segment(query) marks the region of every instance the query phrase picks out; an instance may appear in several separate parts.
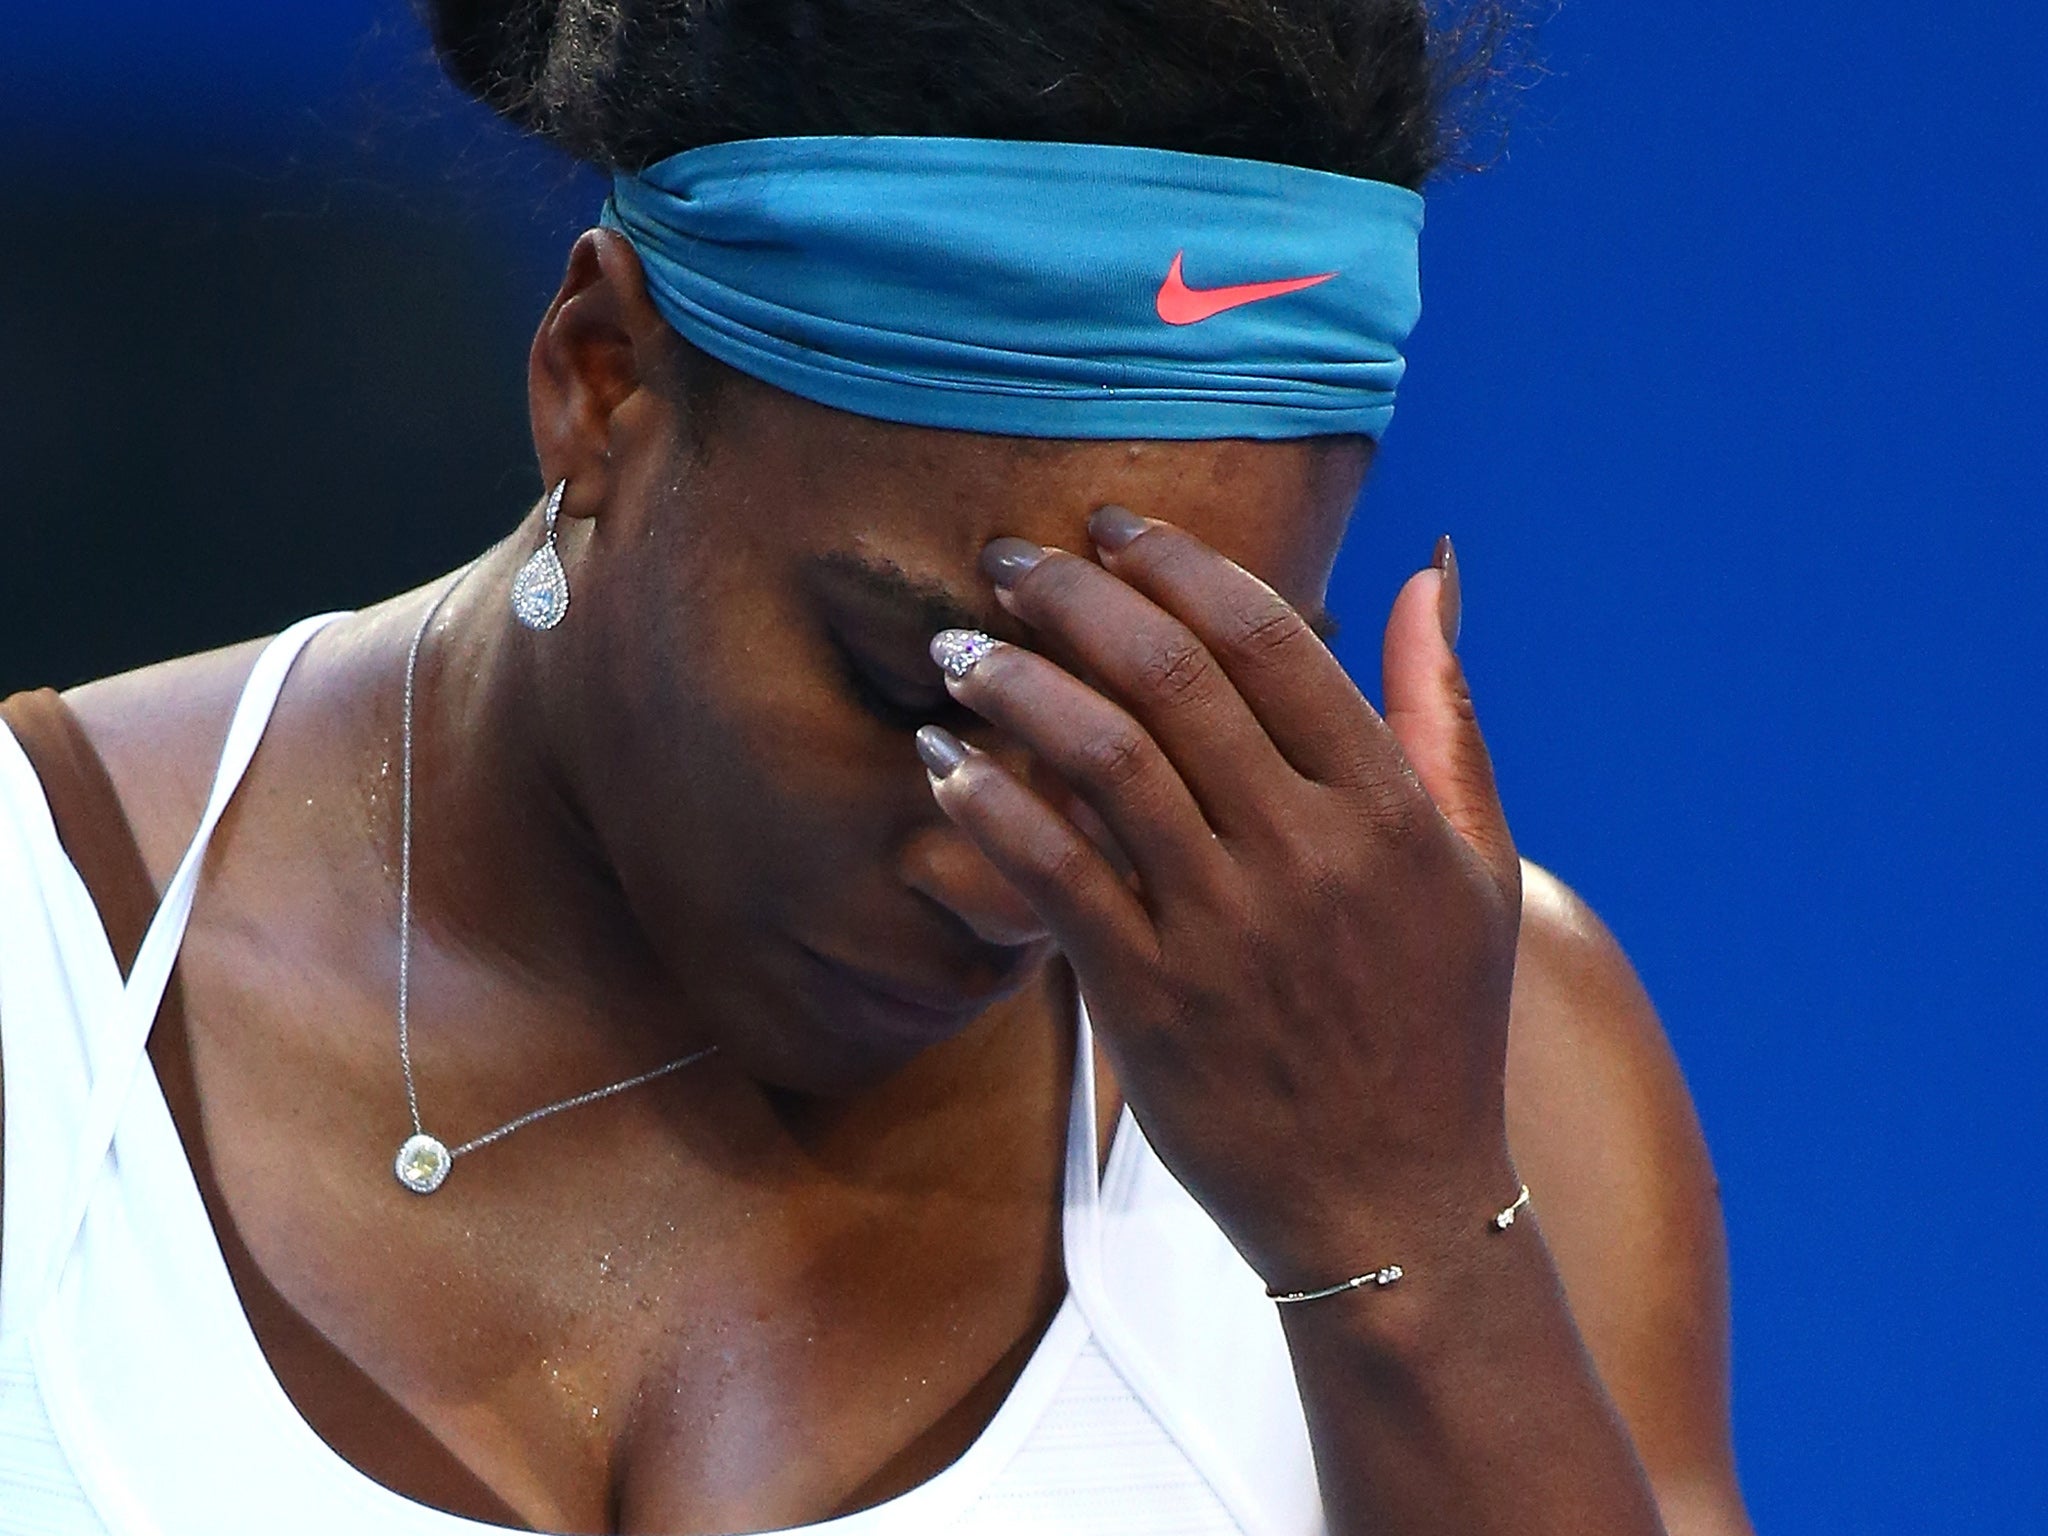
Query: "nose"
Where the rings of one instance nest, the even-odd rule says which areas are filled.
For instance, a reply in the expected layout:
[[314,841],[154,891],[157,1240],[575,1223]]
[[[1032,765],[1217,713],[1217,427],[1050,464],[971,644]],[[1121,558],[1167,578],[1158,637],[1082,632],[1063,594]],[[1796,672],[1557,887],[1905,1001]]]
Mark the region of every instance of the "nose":
[[[1022,946],[1050,938],[1049,926],[971,839],[935,809],[934,819],[920,826],[900,847],[899,871],[906,884],[952,911],[981,939],[995,945]],[[1100,818],[1049,771],[1010,755],[1008,763],[1045,802],[1099,848],[1122,878],[1130,879],[1130,863]]]
[[900,871],[906,884],[949,910],[985,943],[1007,947],[1028,945],[1049,938],[1049,929],[1025,900],[974,843],[949,822],[921,826],[900,849]]

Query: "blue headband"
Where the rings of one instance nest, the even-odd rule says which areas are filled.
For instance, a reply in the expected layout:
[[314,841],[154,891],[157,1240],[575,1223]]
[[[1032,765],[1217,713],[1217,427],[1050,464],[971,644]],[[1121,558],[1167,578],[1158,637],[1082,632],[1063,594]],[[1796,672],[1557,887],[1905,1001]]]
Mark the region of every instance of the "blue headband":
[[690,343],[739,370],[799,396],[852,413],[915,425],[1047,438],[1270,439],[1384,431],[1404,364],[1400,349],[1420,313],[1416,254],[1423,199],[1395,185],[1263,162],[1129,147],[912,137],[811,137],[728,142],[682,153],[616,179],[601,222],[624,233],[639,253],[656,309]]

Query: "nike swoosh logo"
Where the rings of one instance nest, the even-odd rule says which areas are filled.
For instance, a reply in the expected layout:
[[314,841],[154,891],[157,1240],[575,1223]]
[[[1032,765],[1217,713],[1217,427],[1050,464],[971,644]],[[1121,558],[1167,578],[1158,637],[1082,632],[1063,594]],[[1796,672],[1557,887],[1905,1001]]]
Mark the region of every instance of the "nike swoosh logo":
[[1168,324],[1179,326],[1197,323],[1233,308],[1313,287],[1333,278],[1339,274],[1334,271],[1317,275],[1204,289],[1190,289],[1182,276],[1183,252],[1177,252],[1157,295],[1156,306],[1159,317]]

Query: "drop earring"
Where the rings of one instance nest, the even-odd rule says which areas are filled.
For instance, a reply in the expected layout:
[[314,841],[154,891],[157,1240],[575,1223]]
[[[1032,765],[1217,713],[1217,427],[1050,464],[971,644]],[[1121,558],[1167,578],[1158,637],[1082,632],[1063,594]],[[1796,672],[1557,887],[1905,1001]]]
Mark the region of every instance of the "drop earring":
[[557,482],[549,495],[544,514],[545,541],[518,570],[511,587],[511,607],[519,623],[532,630],[541,631],[552,629],[562,621],[569,607],[570,597],[566,574],[557,551],[556,526],[567,479]]

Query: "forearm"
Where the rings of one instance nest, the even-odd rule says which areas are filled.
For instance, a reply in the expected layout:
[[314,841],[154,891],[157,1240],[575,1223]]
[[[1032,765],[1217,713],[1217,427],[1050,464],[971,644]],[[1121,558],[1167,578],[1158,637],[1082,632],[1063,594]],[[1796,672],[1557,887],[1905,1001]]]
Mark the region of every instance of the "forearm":
[[1534,1223],[1525,1219],[1506,1231],[1477,1230],[1418,1253],[1411,1243],[1400,1282],[1281,1308],[1309,1426],[1332,1536],[1550,1536],[1660,1536],[1663,1530],[1649,1484],[1573,1324],[1557,1276]]

